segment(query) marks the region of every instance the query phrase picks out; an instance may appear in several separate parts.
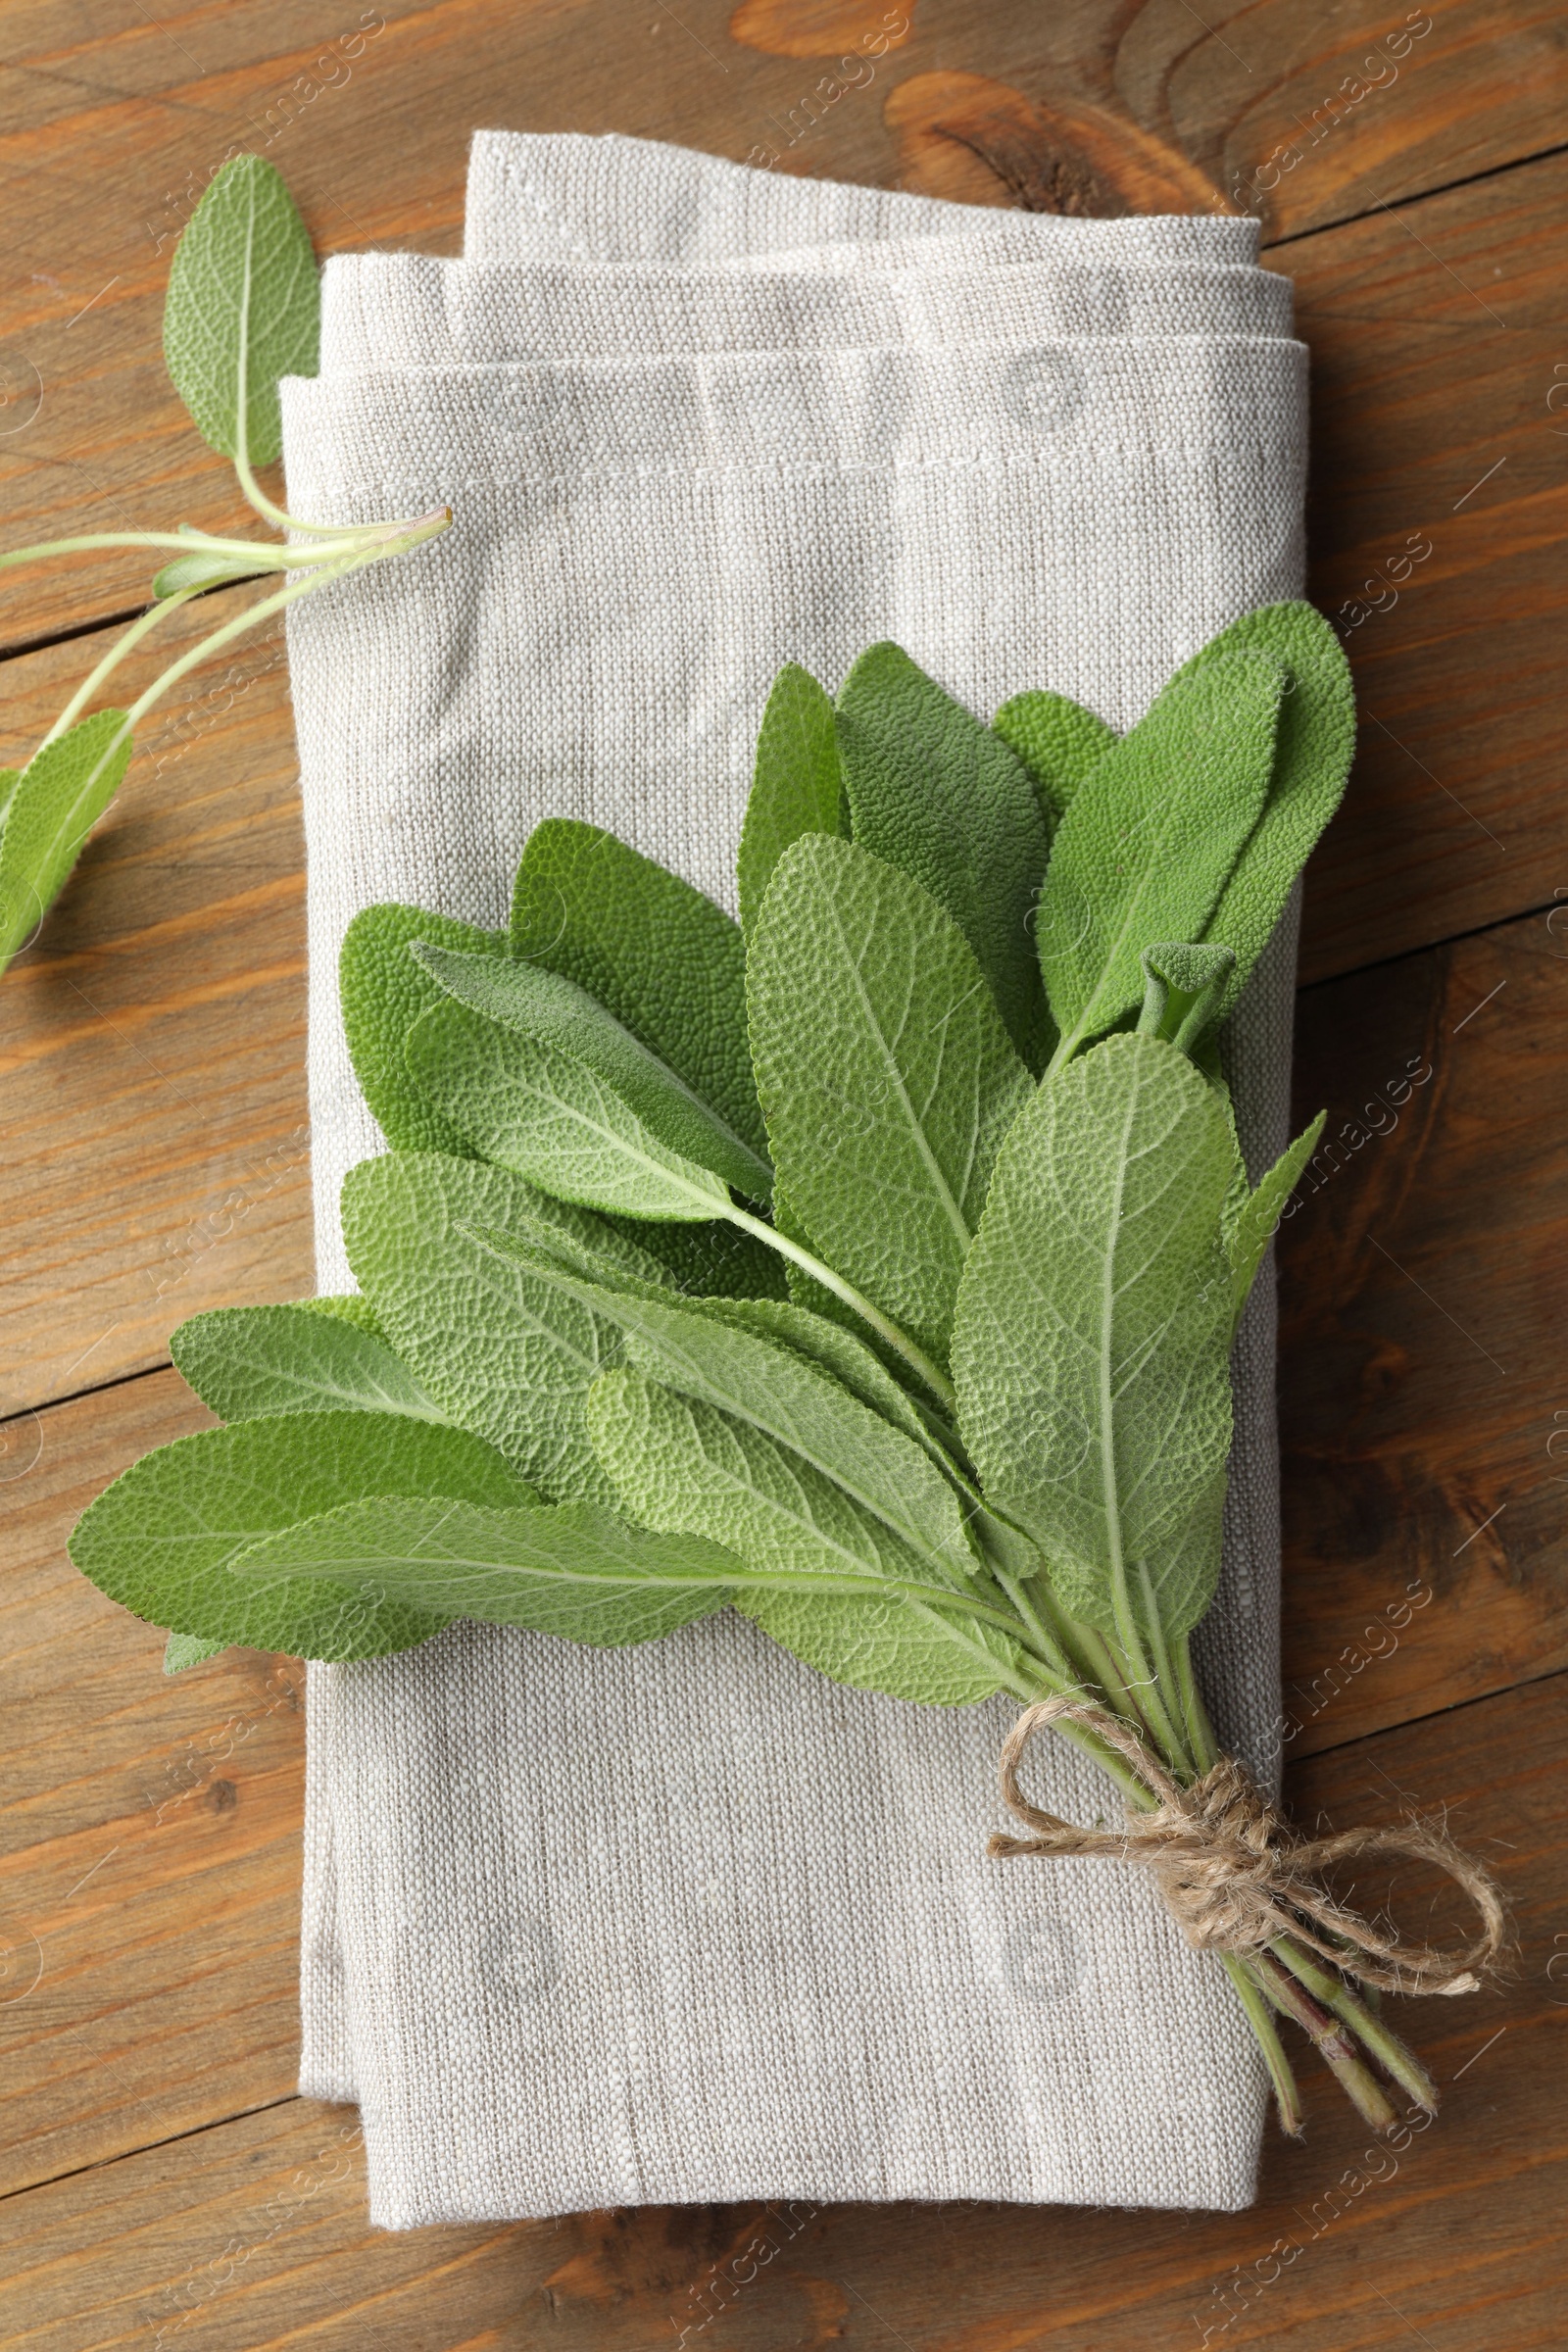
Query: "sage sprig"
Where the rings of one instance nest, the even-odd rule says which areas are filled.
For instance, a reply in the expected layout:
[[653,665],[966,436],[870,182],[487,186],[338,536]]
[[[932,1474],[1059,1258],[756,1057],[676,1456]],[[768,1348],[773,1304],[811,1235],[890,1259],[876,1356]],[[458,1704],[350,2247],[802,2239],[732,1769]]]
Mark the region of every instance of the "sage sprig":
[[[239,155],[218,172],[185,226],[172,262],[164,318],[165,357],[171,376],[203,439],[233,463],[240,492],[255,514],[292,537],[270,541],[219,536],[182,523],[176,532],[119,531],[63,538],[0,555],[0,569],[83,552],[141,547],[170,554],[151,583],[152,600],[82,682],[23,769],[0,771],[0,971],[30,942],[124,775],[137,723],[175,684],[208,658],[302,597],[369,564],[406,554],[448,528],[448,508],[417,517],[347,527],[302,521],[264,493],[253,470],[275,461],[281,452],[280,377],[317,372],[319,336],[319,276],[307,228],[274,167],[255,155]],[[130,706],[87,712],[122,661],[173,612],[203,593],[278,573],[293,574],[287,585],[245,607],[171,663]]]
[[[505,934],[404,906],[370,907],[350,928],[341,956],[344,1017],[358,1075],[393,1149],[350,1173],[341,1206],[359,1298],[201,1315],[174,1335],[175,1362],[227,1424],[133,1465],[83,1516],[73,1556],[107,1592],[170,1630],[170,1672],[239,1640],[338,1659],[378,1655],[465,1616],[600,1646],[647,1641],[731,1605],[824,1675],[921,1703],[1070,1701],[1055,1727],[1099,1759],[1136,1809],[1224,1771],[1188,1650],[1219,1577],[1235,1326],[1317,1126],[1254,1185],[1242,1161],[1216,1040],[1347,778],[1354,718],[1344,654],[1309,607],[1254,612],[1200,651],[1123,739],[1054,692],[1016,696],[987,728],[892,645],[862,655],[836,699],[792,665],[768,700],[740,851],[741,923],[601,829],[552,818],[529,838]],[[1221,1951],[1294,2130],[1298,2098],[1273,2016],[1298,2018],[1370,2122],[1394,2120],[1372,2064],[1426,2105],[1431,2082],[1356,1992],[1352,1951],[1336,1971],[1286,1923],[1266,1945]]]

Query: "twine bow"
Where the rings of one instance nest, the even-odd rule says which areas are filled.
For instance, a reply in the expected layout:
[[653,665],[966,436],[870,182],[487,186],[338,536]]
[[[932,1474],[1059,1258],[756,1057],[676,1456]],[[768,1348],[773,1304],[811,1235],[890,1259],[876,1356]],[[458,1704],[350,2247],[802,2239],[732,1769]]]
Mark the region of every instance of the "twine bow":
[[[1503,1950],[1507,1925],[1502,1897],[1491,1875],[1440,1830],[1412,1819],[1397,1829],[1355,1829],[1318,1839],[1302,1839],[1285,1823],[1241,1761],[1226,1755],[1191,1787],[1181,1787],[1134,1730],[1098,1706],[1055,1695],[1029,1707],[1013,1726],[1001,1755],[1001,1789],[1006,1805],[1035,1835],[1025,1839],[998,1834],[988,1841],[991,1855],[1099,1856],[1131,1862],[1149,1870],[1189,1943],[1200,1949],[1247,1954],[1289,1935],[1366,1984],[1401,1992],[1456,1994],[1478,1989]],[[1457,1952],[1398,1942],[1328,1893],[1319,1875],[1336,1861],[1382,1853],[1434,1863],[1464,1890],[1480,1915],[1482,1932],[1468,1948]],[[1157,1801],[1148,1812],[1128,1798],[1124,1831],[1083,1830],[1030,1805],[1018,1787],[1018,1768],[1035,1732],[1058,1720],[1074,1723],[1116,1750]]]

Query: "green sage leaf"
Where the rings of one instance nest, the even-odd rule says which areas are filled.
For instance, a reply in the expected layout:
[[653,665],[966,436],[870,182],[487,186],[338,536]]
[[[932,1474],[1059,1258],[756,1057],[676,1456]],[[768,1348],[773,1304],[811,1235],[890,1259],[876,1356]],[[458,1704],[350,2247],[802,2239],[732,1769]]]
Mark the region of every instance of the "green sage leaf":
[[1131,1622],[1175,1639],[1203,1615],[1218,1568],[1218,1515],[1230,1440],[1231,1270],[1220,1242],[1221,1212],[1236,1157],[1225,1105],[1182,1053],[1149,1036],[1121,1035],[1104,1042],[1039,1090],[1004,1144],[960,1291],[952,1350],[962,1433],[991,1501],[1035,1537],[1069,1612],[1113,1635]]
[[282,375],[316,375],[318,364],[320,296],[318,273],[310,235],[279,172],[264,159],[250,154],[234,157],[218,172],[185,226],[171,267],[164,315],[164,350],[169,372],[198,429],[213,448],[231,458],[244,455],[252,466],[271,463],[281,452],[281,421],[277,386]]
[[662,1144],[614,1089],[585,1063],[486,1019],[451,999],[423,1013],[409,1033],[406,1050],[411,1069],[438,1108],[467,1134],[487,1160],[519,1173],[558,1200],[634,1218],[709,1220],[731,1205],[723,1179]]
[[229,1424],[264,1414],[317,1410],[355,1410],[401,1414],[413,1419],[445,1424],[451,1417],[432,1401],[385,1341],[342,1315],[315,1311],[313,1301],[258,1307],[217,1309],[189,1319],[174,1331],[169,1344],[175,1366],[205,1404]]
[[519,865],[512,913],[513,953],[577,983],[649,1049],[759,1154],[766,1155],[766,1141],[752,1072],[746,1026],[744,939],[738,925],[699,891],[597,826],[551,818],[533,828]]
[[13,784],[0,832],[0,971],[31,940],[73,869],[88,832],[114,797],[126,768],[132,748],[124,710],[109,708],[79,721],[34,756]]
[[742,830],[737,866],[742,928],[749,939],[778,858],[797,838],[811,832],[847,837],[851,828],[838,753],[833,703],[818,682],[800,666],[789,662],[777,674],[765,708],[758,742],[754,778]]
[[1346,653],[1329,621],[1305,602],[1289,602],[1250,612],[1210,641],[1176,677],[1179,681],[1245,653],[1263,654],[1283,662],[1289,677],[1279,716],[1270,788],[1262,811],[1236,861],[1203,936],[1234,948],[1238,962],[1218,1005],[1217,1018],[1229,1013],[1278,921],[1295,879],[1343,797],[1356,739],[1353,684]]
[[773,1336],[781,1322],[796,1329],[814,1318],[778,1304],[762,1312],[773,1329],[759,1328],[744,1307],[712,1301],[681,1301],[649,1284],[615,1290],[586,1281],[529,1242],[495,1232],[477,1237],[547,1282],[557,1283],[595,1316],[621,1328],[629,1361],[681,1394],[698,1398],[758,1429],[874,1515],[957,1588],[968,1589],[976,1569],[955,1490],[924,1449],[795,1345]]
[[349,925],[339,957],[339,991],[343,1023],[355,1073],[368,1106],[395,1150],[435,1152],[455,1157],[475,1157],[475,1146],[455,1122],[441,1114],[412,1075],[405,1056],[405,1040],[416,1018],[442,998],[441,988],[410,952],[414,942],[504,959],[511,956],[510,936],[407,906],[380,903],[363,910]]
[[608,1373],[589,1394],[588,1425],[603,1461],[633,1517],[662,1532],[705,1535],[737,1553],[748,1575],[734,1590],[735,1604],[809,1666],[845,1684],[934,1704],[964,1704],[1020,1682],[1021,1659],[1004,1633],[989,1624],[926,1560],[830,1480],[756,1427],[630,1370]]
[[884,642],[859,657],[843,684],[837,706],[839,747],[856,842],[913,878],[944,907],[969,943],[1013,1044],[1026,1060],[1037,1060],[1044,1014],[1033,939],[1035,908],[1049,855],[1049,835],[1029,775],[1008,746],[926,675],[898,646]]
[[134,1613],[180,1635],[324,1659],[375,1656],[424,1641],[444,1621],[440,1615],[301,1581],[264,1589],[242,1585],[226,1572],[229,1559],[265,1536],[369,1494],[429,1495],[504,1507],[537,1499],[492,1448],[462,1430],[413,1422],[404,1416],[357,1412],[269,1415],[182,1438],[143,1457],[103,1493],[78,1522],[69,1544],[74,1562],[100,1590]]
[[1321,1111],[1246,1198],[1226,1237],[1234,1277],[1234,1314],[1239,1321],[1269,1243],[1278,1226],[1283,1211],[1320,1139],[1326,1114]]
[[344,1507],[264,1539],[231,1561],[239,1580],[329,1580],[419,1611],[523,1628],[598,1647],[623,1646],[655,1640],[728,1603],[741,1565],[732,1553],[698,1537],[653,1535],[589,1502],[504,1510],[459,1502],[379,1497]]
[[1113,746],[1088,776],[1058,829],[1041,902],[1039,933],[1041,962],[1053,1013],[1061,1034],[1055,1067],[1083,1042],[1106,1031],[1143,1002],[1141,953],[1152,941],[1200,940],[1232,867],[1258,817],[1270,780],[1277,716],[1286,679],[1282,664],[1264,653],[1236,653],[1222,664],[1205,665],[1168,685],[1132,732]]
[[596,1073],[628,1105],[656,1139],[755,1200],[766,1200],[772,1186],[772,1168],[669,1068],[589,994],[567,978],[531,963],[416,944],[412,953],[445,994],[495,1023],[570,1056]]
[[621,1352],[620,1331],[591,1315],[564,1292],[479,1246],[470,1228],[496,1229],[528,1238],[557,1233],[564,1245],[593,1252],[586,1261],[609,1277],[659,1280],[659,1266],[596,1219],[552,1200],[508,1170],[430,1154],[392,1153],[360,1164],[347,1176],[341,1198],[348,1259],[398,1355],[423,1390],[456,1422],[486,1440],[550,1499],[614,1500],[586,1435],[582,1404],[589,1383]]
[[962,932],[918,883],[857,844],[808,835],[780,858],[752,945],[749,975],[754,1055],[779,1179],[821,1256],[937,1358],[945,1355],[958,1280],[1003,1137],[1033,1090]]
[[209,1641],[199,1637],[171,1633],[166,1643],[163,1665],[164,1674],[172,1676],[180,1673],[220,1653],[227,1644],[220,1641]]
[[224,583],[254,578],[275,567],[239,558],[198,553],[173,559],[159,570],[151,584],[154,599],[165,599],[173,595]]
[[1113,730],[1093,712],[1065,696],[1047,690],[1031,690],[1015,696],[1000,708],[992,722],[995,731],[1021,761],[1036,789],[1050,832],[1054,832],[1087,774],[1118,740]]

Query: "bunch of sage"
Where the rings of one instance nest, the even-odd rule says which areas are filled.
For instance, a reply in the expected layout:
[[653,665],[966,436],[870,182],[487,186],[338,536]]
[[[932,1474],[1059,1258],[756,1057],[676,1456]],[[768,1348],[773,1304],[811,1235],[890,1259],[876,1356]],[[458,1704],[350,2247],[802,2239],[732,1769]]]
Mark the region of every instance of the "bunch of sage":
[[[255,467],[274,463],[281,450],[279,377],[317,372],[320,322],[319,275],[308,230],[275,168],[255,155],[234,156],[216,173],[182,233],[172,264],[164,316],[164,355],[175,388],[207,444],[232,462],[240,493],[257,514],[293,538],[270,541],[217,535],[183,523],[176,532],[115,530],[65,537],[0,555],[0,571],[58,557],[126,548],[161,549],[172,556],[152,580],[152,600],[83,680],[23,768],[0,768],[0,973],[34,937],[71,873],[87,836],[115,798],[132,754],[134,729],[170,690],[216,653],[313,591],[365,566],[408,552],[448,528],[451,511],[347,528],[300,520],[273,502],[256,481]],[[282,571],[293,574],[287,585],[248,605],[172,662],[129,707],[87,710],[123,660],[171,615],[199,595]]]
[[[1320,1120],[1253,1186],[1243,1164],[1216,1041],[1347,779],[1354,713],[1344,654],[1309,606],[1253,611],[1199,651],[1123,739],[1058,693],[1024,691],[983,725],[890,643],[862,655],[835,697],[791,665],[767,700],[738,860],[740,922],[602,829],[551,818],[527,839],[507,929],[493,933],[408,906],[372,906],[350,927],[341,957],[342,1012],[361,1087],[392,1149],[350,1173],[342,1219],[360,1295],[199,1315],[173,1335],[176,1365],[225,1425],[139,1461],[84,1514],[72,1555],[107,1594],[170,1631],[171,1671],[237,1642],[340,1660],[392,1652],[464,1616],[604,1647],[646,1642],[731,1605],[817,1671],[858,1688],[949,1707],[1006,1691],[1026,1709],[1004,1763],[1007,1798],[1042,1836],[992,1850],[1106,1852],[1152,1863],[1173,1911],[1228,1971],[1271,2073],[1286,2129],[1298,2130],[1298,2093],[1273,2016],[1296,2017],[1370,2122],[1395,2120],[1371,2061],[1424,2106],[1433,2084],[1357,1985],[1459,1990],[1496,1943],[1497,1918],[1463,1958],[1395,1947],[1316,1889],[1317,1849],[1294,1845],[1210,1728],[1188,1649],[1219,1575],[1234,1330]],[[1020,1743],[1045,1719],[1105,1766],[1129,1806],[1125,1832],[1079,1832],[1032,1811],[1016,1787]]]

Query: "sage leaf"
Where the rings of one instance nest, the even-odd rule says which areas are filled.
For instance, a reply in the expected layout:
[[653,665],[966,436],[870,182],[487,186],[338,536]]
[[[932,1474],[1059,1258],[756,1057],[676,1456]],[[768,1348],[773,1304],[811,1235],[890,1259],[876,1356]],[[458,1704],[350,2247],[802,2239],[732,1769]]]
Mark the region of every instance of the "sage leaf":
[[0,826],[2,826],[15,795],[16,788],[24,771],[16,768],[0,768]]
[[653,1535],[591,1503],[509,1509],[385,1496],[349,1505],[270,1536],[235,1557],[230,1566],[238,1579],[332,1580],[418,1611],[524,1628],[599,1647],[617,1647],[652,1641],[727,1604],[741,1565],[732,1553],[698,1537]]
[[169,373],[203,438],[220,454],[256,465],[271,463],[282,451],[278,381],[284,375],[315,376],[318,364],[320,296],[318,268],[308,231],[279,172],[264,159],[248,154],[233,157],[214,177],[183,230],[171,267],[164,315],[164,351]]
[[1331,623],[1308,603],[1290,602],[1257,609],[1222,631],[1187,664],[1174,683],[1248,653],[1268,655],[1286,665],[1288,683],[1280,710],[1270,789],[1261,814],[1241,852],[1203,936],[1233,947],[1238,962],[1217,1008],[1218,1019],[1229,1013],[1278,921],[1297,876],[1343,796],[1355,745],[1354,688],[1348,659]]
[[606,1216],[605,1223],[640,1245],[645,1253],[658,1259],[667,1279],[681,1292],[692,1295],[743,1298],[784,1298],[789,1295],[787,1263],[776,1250],[727,1221],[663,1223]]
[[1234,1314],[1239,1321],[1269,1243],[1278,1226],[1284,1208],[1320,1140],[1326,1114],[1320,1112],[1247,1197],[1226,1238],[1234,1278]]
[[1027,1061],[1038,1057],[1044,1010],[1033,942],[1035,908],[1049,855],[1049,834],[1028,773],[1005,742],[959,705],[894,644],[883,642],[859,657],[844,682],[837,703],[838,741],[855,841],[916,880],[943,906],[967,939],[1014,1046]]
[[[682,1395],[694,1396],[758,1429],[842,1491],[931,1562],[949,1583],[967,1590],[976,1568],[954,1489],[918,1444],[890,1424],[821,1364],[751,1324],[744,1311],[705,1302],[683,1302],[648,1284],[618,1291],[582,1280],[558,1260],[554,1264],[527,1241],[482,1232],[477,1238],[566,1292],[598,1318],[620,1326],[629,1361]],[[804,1311],[776,1307],[773,1316],[810,1321]]]
[[851,828],[838,753],[833,703],[818,682],[800,666],[789,662],[778,673],[766,703],[758,742],[754,776],[742,831],[737,863],[741,923],[749,940],[778,858],[799,836],[813,832],[847,837]]
[[183,1672],[219,1653],[227,1645],[220,1641],[209,1641],[199,1637],[171,1633],[166,1643],[163,1665],[164,1674],[172,1676]]
[[450,1418],[425,1393],[384,1340],[345,1317],[314,1311],[310,1302],[217,1310],[188,1319],[170,1338],[171,1354],[182,1377],[209,1408],[230,1423],[264,1414],[317,1410],[356,1410],[402,1414],[414,1419],[445,1424]]
[[344,1029],[355,1072],[368,1106],[394,1150],[435,1152],[460,1158],[476,1156],[473,1143],[456,1123],[439,1112],[410,1071],[404,1054],[407,1033],[419,1014],[441,1000],[442,990],[411,953],[413,942],[501,958],[511,956],[510,936],[407,906],[380,903],[362,911],[349,925],[339,956],[339,993]]
[[1116,734],[1097,714],[1065,696],[1047,690],[1030,690],[1012,698],[999,709],[992,722],[994,730],[1021,761],[1035,787],[1049,829],[1053,834],[1086,775],[1117,741]]
[[620,1095],[584,1062],[514,1031],[507,1030],[450,999],[431,1006],[412,1027],[405,1048],[411,1070],[439,1109],[465,1131],[486,1159],[523,1175],[559,1200],[640,1218],[709,1220],[731,1206],[724,1180],[662,1144]]
[[362,1163],[348,1174],[342,1193],[342,1220],[349,1261],[397,1353],[421,1388],[454,1421],[488,1441],[548,1499],[614,1500],[586,1436],[582,1400],[593,1378],[620,1353],[620,1335],[553,1285],[479,1246],[470,1229],[481,1227],[528,1237],[559,1234],[563,1246],[590,1250],[596,1270],[657,1282],[659,1267],[596,1219],[549,1200],[509,1170],[428,1154],[394,1153]]
[[938,1359],[945,1357],[958,1279],[1003,1137],[1033,1090],[1029,1075],[1009,1041],[963,932],[916,881],[857,844],[808,835],[780,858],[752,944],[748,976],[755,1062],[779,1180],[822,1257]]
[[608,1373],[589,1394],[588,1420],[594,1442],[632,1517],[662,1532],[706,1535],[737,1553],[748,1575],[734,1590],[735,1604],[807,1664],[840,1682],[932,1704],[966,1704],[1004,1687],[1026,1690],[1015,1645],[923,1558],[831,1481],[757,1428],[631,1370]]
[[253,578],[273,567],[240,558],[199,552],[176,558],[160,569],[152,582],[152,595],[160,600],[178,594],[229,582]]
[[1105,1032],[1143,1002],[1142,952],[1152,941],[1200,941],[1229,875],[1263,807],[1271,776],[1277,716],[1286,680],[1283,666],[1267,653],[1240,653],[1184,673],[1164,689],[1135,729],[1111,747],[1083,782],[1057,831],[1040,906],[1038,949],[1053,1015],[1062,1036],[1052,1067],[1060,1067],[1083,1042]]
[[1218,1509],[1230,1441],[1231,1268],[1220,1244],[1221,1210],[1236,1159],[1226,1107],[1184,1054],[1150,1036],[1119,1035],[1099,1046],[1038,1091],[1004,1144],[960,1291],[952,1350],[962,1433],[990,1501],[1036,1539],[1070,1613],[1123,1640],[1129,1624],[1175,1639],[1201,1618],[1218,1571]]
[[266,1416],[182,1438],[143,1457],[103,1493],[78,1522],[69,1544],[74,1562],[100,1590],[134,1613],[177,1634],[322,1659],[375,1656],[421,1642],[443,1622],[442,1615],[301,1581],[250,1588],[227,1574],[229,1559],[265,1536],[369,1494],[430,1495],[504,1507],[536,1499],[492,1448],[462,1430],[416,1423],[401,1415],[314,1412]]
[[702,893],[595,825],[551,818],[536,826],[527,841],[516,877],[511,925],[513,953],[577,983],[670,1068],[760,1156],[767,1149],[747,1045],[744,940],[739,926]]
[[124,710],[109,708],[79,721],[36,754],[13,784],[0,834],[0,972],[31,939],[70,875],[88,832],[112,800],[126,769],[132,748]]
[[445,994],[490,1020],[584,1063],[612,1088],[659,1141],[752,1198],[765,1201],[772,1188],[772,1168],[683,1081],[577,983],[534,964],[416,944],[412,953]]

